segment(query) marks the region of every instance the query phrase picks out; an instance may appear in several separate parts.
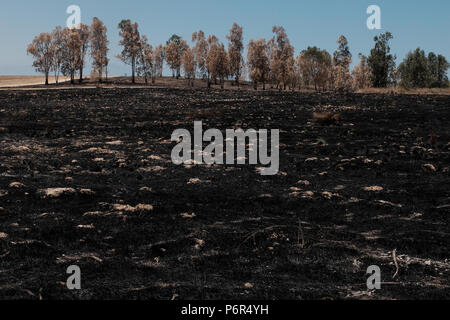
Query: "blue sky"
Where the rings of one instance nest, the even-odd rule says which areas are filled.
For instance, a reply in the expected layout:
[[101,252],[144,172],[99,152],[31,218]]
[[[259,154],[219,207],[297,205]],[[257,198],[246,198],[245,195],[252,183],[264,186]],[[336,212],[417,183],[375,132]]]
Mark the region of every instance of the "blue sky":
[[[113,56],[119,53],[117,24],[124,18],[130,19],[139,23],[141,33],[147,35],[153,45],[163,43],[175,33],[190,41],[192,32],[202,29],[206,34],[216,34],[223,42],[233,22],[237,22],[244,27],[245,44],[252,38],[272,38],[271,29],[273,25],[283,25],[297,53],[309,46],[316,46],[328,50],[331,54],[336,48],[336,39],[342,34],[348,38],[350,47],[356,61],[359,52],[367,55],[373,46],[373,37],[381,32],[390,31],[394,36],[391,45],[392,50],[397,56],[397,63],[401,62],[408,51],[420,47],[425,50],[443,54],[450,60],[450,0],[431,0],[425,1],[409,0],[312,0],[271,0],[132,0],[123,1],[99,0],[44,0],[38,1],[26,0],[2,0],[0,11],[0,36],[2,47],[0,54],[0,75],[20,75],[35,74],[32,65],[32,58],[26,55],[26,47],[38,33],[51,31],[57,25],[65,25],[68,15],[66,11],[68,6],[74,4],[81,7],[82,23],[90,24],[93,17],[97,16],[107,25],[110,44],[111,74],[118,75],[130,74],[129,68]],[[368,30],[366,26],[367,15],[366,10],[369,5],[377,5],[381,7],[382,15],[382,30]]]

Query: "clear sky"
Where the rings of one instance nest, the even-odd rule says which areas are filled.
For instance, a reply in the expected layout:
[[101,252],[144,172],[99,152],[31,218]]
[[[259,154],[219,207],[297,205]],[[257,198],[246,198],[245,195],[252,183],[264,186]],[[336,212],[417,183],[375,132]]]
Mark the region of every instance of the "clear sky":
[[[117,24],[124,18],[139,22],[141,34],[146,34],[153,45],[164,44],[174,32],[190,42],[192,33],[201,29],[208,35],[215,34],[225,43],[226,36],[234,21],[243,26],[245,42],[253,38],[272,38],[271,30],[273,25],[282,25],[286,30],[292,44],[296,50],[296,54],[307,47],[314,45],[327,50],[331,53],[336,49],[336,41],[341,33],[347,37],[355,61],[359,52],[367,55],[373,46],[373,37],[381,32],[390,31],[394,36],[391,45],[393,53],[397,55],[397,63],[401,62],[408,51],[420,47],[426,51],[431,51],[445,55],[450,61],[450,0],[442,0],[280,0],[128,0],[124,1],[100,0],[42,0],[38,1],[26,0],[1,0],[0,7],[0,75],[22,75],[35,74],[32,65],[32,58],[26,55],[26,47],[39,32],[51,32],[56,25],[64,25],[69,15],[65,12],[68,6],[74,4],[81,7],[82,23],[91,24],[92,18],[97,16],[107,25],[110,44],[111,69],[109,74],[118,75],[130,74],[129,68],[114,57],[119,53]],[[369,30],[366,26],[367,15],[366,10],[369,5],[377,5],[381,7],[382,17],[382,30]]]

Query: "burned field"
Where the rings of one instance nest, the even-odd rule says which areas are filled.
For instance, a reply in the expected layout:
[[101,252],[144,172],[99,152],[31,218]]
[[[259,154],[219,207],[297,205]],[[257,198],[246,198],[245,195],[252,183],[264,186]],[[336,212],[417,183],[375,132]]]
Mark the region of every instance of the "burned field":
[[[450,100],[449,96],[345,95],[239,91],[128,88],[0,91],[0,298],[59,299],[256,299],[450,299]],[[172,132],[177,128],[193,129],[194,120],[202,120],[205,128],[280,129],[280,172],[275,176],[263,176],[251,165],[196,166],[172,164],[170,155],[175,143],[170,141]],[[382,272],[382,290],[367,292],[366,269],[377,264]],[[66,287],[66,268],[78,264],[82,275],[82,290],[69,291]],[[341,114],[336,124],[313,121],[312,112]]]

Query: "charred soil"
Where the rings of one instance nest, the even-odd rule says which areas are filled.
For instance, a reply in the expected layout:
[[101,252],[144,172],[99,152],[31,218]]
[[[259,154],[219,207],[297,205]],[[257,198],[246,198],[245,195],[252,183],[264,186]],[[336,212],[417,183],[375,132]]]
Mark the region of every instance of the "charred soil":
[[[359,94],[342,95],[224,90],[152,88],[93,88],[89,89],[0,91],[0,298],[59,299],[344,299],[450,299],[450,98],[446,96]],[[174,166],[170,157],[174,143],[170,141],[171,133],[178,128],[193,129],[194,120],[202,120],[205,128],[280,129],[280,173],[275,176],[263,176],[251,165],[197,166]],[[69,291],[65,285],[68,265],[79,265],[82,273],[82,291]],[[382,270],[382,290],[367,292],[366,269],[377,264]],[[339,114],[339,120],[328,124],[313,120],[313,112]],[[399,271],[395,278],[396,268],[392,253],[395,248]]]

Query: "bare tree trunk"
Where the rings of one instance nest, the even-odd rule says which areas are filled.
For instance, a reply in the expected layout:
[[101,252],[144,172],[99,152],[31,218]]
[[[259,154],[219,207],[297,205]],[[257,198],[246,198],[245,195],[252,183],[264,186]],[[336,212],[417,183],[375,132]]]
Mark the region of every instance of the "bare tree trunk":
[[46,72],[45,75],[45,85],[49,85],[48,76],[49,78],[49,72]]
[[135,61],[133,58],[132,65],[132,84],[135,84]]
[[82,62],[79,70],[80,75],[79,82],[81,84],[83,80],[83,64]]

